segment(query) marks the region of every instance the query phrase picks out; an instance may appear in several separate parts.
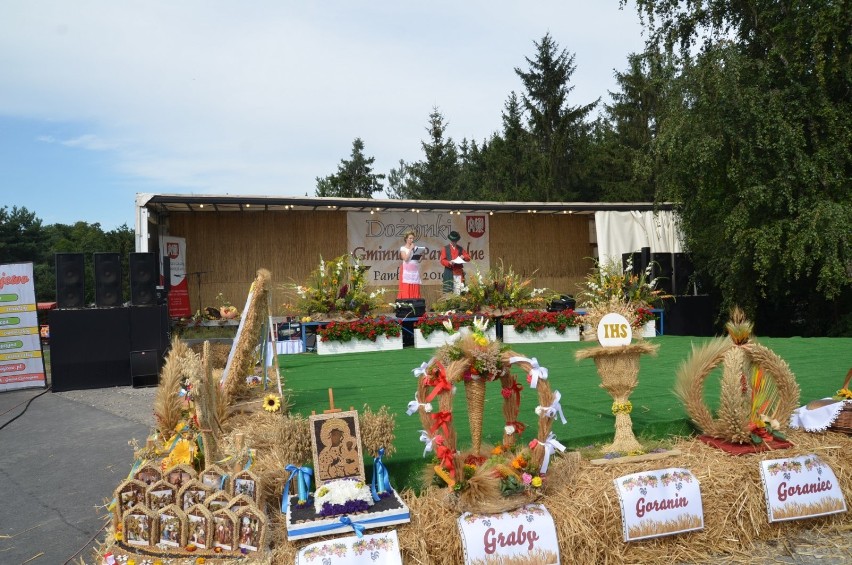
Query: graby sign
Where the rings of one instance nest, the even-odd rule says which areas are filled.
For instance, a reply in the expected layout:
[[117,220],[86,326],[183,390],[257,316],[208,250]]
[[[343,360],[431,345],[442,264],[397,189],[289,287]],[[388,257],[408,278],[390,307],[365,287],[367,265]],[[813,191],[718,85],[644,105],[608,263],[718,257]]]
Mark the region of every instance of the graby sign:
[[[189,296],[189,287],[186,269],[186,245],[185,238],[164,235],[161,239],[161,247],[163,255],[169,259],[170,269],[170,275],[168,301],[169,317],[188,317],[192,315]],[[164,272],[162,261],[165,257],[161,257],[160,273]],[[165,285],[165,281],[161,277],[160,285]]]
[[776,522],[807,518],[843,512],[847,510],[846,502],[833,470],[816,455],[811,454],[798,457],[763,461],[760,468],[767,504],[769,522]]
[[[531,504],[512,511],[499,514],[486,514],[480,515],[467,512],[461,515],[457,521],[461,532],[466,565],[486,565],[518,562],[544,564],[556,564],[560,562],[557,536],[552,516],[542,504]],[[523,561],[512,561],[513,556],[516,559],[523,555]]]
[[41,347],[33,275],[33,263],[27,262],[0,265],[0,391],[45,386],[46,379]]
[[344,537],[311,544],[301,549],[296,558],[296,565],[402,565],[396,530],[387,532],[376,534],[366,534],[360,537],[354,536]]
[[457,231],[461,237],[460,243],[471,255],[471,264],[464,267],[468,275],[478,270],[484,272],[490,270],[488,216],[484,213],[462,214],[388,211],[384,212],[349,212],[347,216],[348,249],[362,264],[369,267],[367,284],[379,286],[393,286],[399,283],[399,268],[401,263],[400,248],[404,245],[403,236],[409,230],[415,232],[415,244],[427,248],[421,263],[421,277],[423,285],[441,285],[444,267],[439,263],[441,249],[449,243],[448,238],[451,231]]
[[647,538],[664,536],[703,529],[703,505],[698,481],[689,470],[680,468],[667,468],[667,469],[630,474],[614,479],[614,482],[621,506],[623,533],[624,541],[634,541]]

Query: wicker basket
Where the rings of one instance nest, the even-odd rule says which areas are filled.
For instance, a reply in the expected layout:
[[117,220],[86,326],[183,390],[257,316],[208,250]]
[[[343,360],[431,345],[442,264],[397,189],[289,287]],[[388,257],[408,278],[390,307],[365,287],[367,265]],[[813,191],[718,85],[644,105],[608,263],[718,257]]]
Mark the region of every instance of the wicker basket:
[[[839,414],[829,429],[833,431],[841,432],[852,435],[852,401],[847,400],[844,404],[843,410]],[[852,369],[850,369],[846,376],[842,389],[848,389],[852,380]]]

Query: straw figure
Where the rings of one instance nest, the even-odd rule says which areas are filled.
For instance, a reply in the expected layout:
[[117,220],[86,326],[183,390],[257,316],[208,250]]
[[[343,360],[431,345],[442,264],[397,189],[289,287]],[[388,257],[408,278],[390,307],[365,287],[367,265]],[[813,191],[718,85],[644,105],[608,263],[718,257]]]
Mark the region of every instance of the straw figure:
[[[735,306],[726,327],[729,336],[714,339],[694,349],[691,356],[678,369],[674,393],[683,401],[686,411],[695,425],[706,435],[733,444],[746,444],[759,445],[785,439],[782,429],[786,427],[792,413],[799,405],[800,389],[787,363],[769,349],[752,340],[752,324],[739,308]],[[719,406],[716,419],[704,402],[703,393],[704,382],[711,371],[721,364],[723,369]]]
[[[638,383],[639,359],[642,354],[656,354],[659,346],[640,340],[628,345],[609,347],[596,347],[577,351],[575,355],[577,360],[592,358],[595,362],[598,373],[601,379],[601,388],[605,389],[613,399],[612,412],[615,418],[615,435],[612,444],[604,447],[605,451],[629,453],[642,450],[642,446],[636,439],[632,429],[632,419],[630,415],[633,408],[629,398]],[[635,310],[632,304],[616,300],[611,301],[591,308],[587,316],[596,327],[608,310],[622,315],[628,320],[635,320]],[[585,333],[596,335],[594,331]]]
[[[417,412],[422,422],[421,441],[426,442],[426,451],[432,450],[438,462],[434,469],[437,476],[459,494],[458,509],[462,511],[499,512],[518,507],[540,496],[539,488],[547,471],[551,456],[565,449],[551,432],[553,420],[559,417],[565,423],[559,392],[551,390],[547,369],[538,365],[537,359],[529,359],[514,352],[498,341],[489,340],[485,335],[487,321],[476,319],[473,330],[466,328],[452,335],[450,343],[438,349],[434,357],[414,371],[419,381],[414,401],[409,403],[409,415]],[[483,454],[482,431],[486,383],[500,380],[505,425],[502,444]],[[510,371],[513,365],[527,372],[531,388],[537,389],[539,402],[536,412],[539,420],[537,437],[528,445],[518,448],[515,444],[526,427],[519,419],[521,385]],[[453,421],[453,394],[458,383],[464,383],[471,437],[471,448],[467,451],[459,451]],[[432,406],[437,403],[437,412]]]
[[255,348],[260,339],[264,320],[268,315],[269,308],[268,304],[271,275],[267,269],[259,269],[252,285],[240,329],[225,370],[221,384],[229,403],[248,394],[248,386],[245,379],[251,372],[255,362]]

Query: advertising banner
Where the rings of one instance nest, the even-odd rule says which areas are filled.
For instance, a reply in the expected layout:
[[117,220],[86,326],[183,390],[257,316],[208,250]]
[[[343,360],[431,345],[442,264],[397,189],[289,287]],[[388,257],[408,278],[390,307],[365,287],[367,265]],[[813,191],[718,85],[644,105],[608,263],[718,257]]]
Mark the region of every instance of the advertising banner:
[[767,502],[768,516],[770,522],[776,522],[807,518],[843,512],[847,510],[845,499],[833,470],[814,454],[810,454],[799,457],[762,461],[760,469]]
[[490,269],[489,246],[488,213],[459,214],[388,211],[384,212],[349,212],[347,216],[348,249],[363,265],[368,267],[367,284],[381,286],[393,286],[399,283],[399,268],[401,264],[400,249],[404,245],[403,234],[410,230],[415,233],[415,245],[425,247],[420,270],[423,285],[440,285],[442,281],[443,267],[440,263],[441,248],[449,244],[448,237],[451,231],[457,231],[461,238],[459,244],[470,252],[471,264],[464,267],[468,276],[477,271],[486,272]]
[[621,506],[624,541],[633,541],[648,538],[664,536],[703,529],[703,505],[698,481],[690,470],[679,468],[670,468],[661,470],[636,473],[616,478],[614,482]]
[[457,521],[462,538],[466,565],[477,564],[477,565],[519,563],[556,564],[560,563],[558,543],[554,522],[546,507],[540,504],[530,504],[512,511],[499,514],[481,514],[463,513]]
[[361,536],[353,536],[337,538],[308,545],[299,551],[296,558],[296,565],[402,565],[400,550],[396,530],[377,534],[365,534]]
[[[192,316],[189,295],[189,284],[186,269],[186,247],[185,238],[164,235],[161,239],[161,249],[170,261],[170,290],[168,296],[168,309],[170,317],[176,318]],[[160,257],[160,273],[164,272],[163,265],[163,257]],[[166,282],[161,278],[160,284],[164,286]]]
[[0,391],[45,386],[46,378],[42,354],[33,277],[33,263],[15,263],[0,265]]

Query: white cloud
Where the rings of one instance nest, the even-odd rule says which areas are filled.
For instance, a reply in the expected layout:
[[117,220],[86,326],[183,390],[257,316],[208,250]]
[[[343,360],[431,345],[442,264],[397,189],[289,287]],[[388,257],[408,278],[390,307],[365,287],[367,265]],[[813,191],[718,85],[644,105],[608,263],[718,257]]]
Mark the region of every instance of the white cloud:
[[277,194],[313,194],[315,177],[329,175],[350,152],[352,139],[361,137],[382,173],[402,160],[419,160],[429,112],[436,105],[450,124],[448,136],[481,140],[500,128],[500,114],[509,92],[523,90],[513,67],[527,67],[524,57],[534,56],[534,43],[549,31],[560,46],[577,55],[573,104],[585,104],[613,89],[612,69],[625,69],[627,53],[642,48],[638,19],[631,8],[619,13],[616,2],[549,0],[533,3],[476,1],[415,3],[389,2],[217,1],[135,1],[42,1],[5,3],[0,12],[0,76],[5,77],[0,99],[0,115],[85,124],[86,131],[44,133],[38,141],[110,154],[116,171],[161,185],[164,192],[267,192]]

